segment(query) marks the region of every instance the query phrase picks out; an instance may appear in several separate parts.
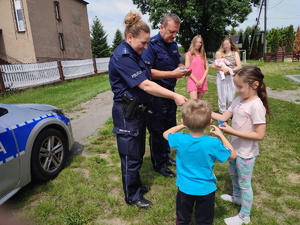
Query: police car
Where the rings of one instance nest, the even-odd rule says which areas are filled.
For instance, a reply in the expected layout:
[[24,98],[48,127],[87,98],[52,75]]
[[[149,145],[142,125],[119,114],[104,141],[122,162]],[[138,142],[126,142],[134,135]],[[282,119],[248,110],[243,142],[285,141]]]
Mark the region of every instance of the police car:
[[6,201],[24,186],[32,180],[45,181],[53,179],[63,168],[66,158],[67,151],[71,149],[74,143],[70,121],[60,110],[53,106],[36,104],[0,104],[0,205]]

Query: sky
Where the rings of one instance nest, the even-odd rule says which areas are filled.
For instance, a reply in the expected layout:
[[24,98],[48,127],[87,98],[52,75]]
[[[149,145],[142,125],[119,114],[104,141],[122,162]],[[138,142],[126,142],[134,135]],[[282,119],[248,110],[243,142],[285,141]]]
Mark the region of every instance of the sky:
[[[123,34],[124,26],[123,21],[127,13],[131,10],[139,11],[134,4],[133,6],[132,0],[85,0],[90,3],[87,5],[88,10],[89,24],[91,26],[96,15],[99,18],[108,36],[107,39],[109,45],[111,45],[116,31],[119,28]],[[292,24],[296,29],[300,24],[300,0],[267,0],[267,29],[275,28],[279,28],[286,27]],[[253,8],[253,11],[248,16],[246,21],[235,28],[237,30],[242,29],[244,30],[247,26],[251,26],[256,24],[256,19],[259,12],[259,8]],[[264,19],[264,14],[262,11],[259,25],[261,29],[263,29]],[[142,15],[142,19],[150,25],[152,24],[148,21],[149,17],[148,15]],[[151,36],[156,34],[159,30],[151,30]],[[231,27],[226,28],[230,29]]]

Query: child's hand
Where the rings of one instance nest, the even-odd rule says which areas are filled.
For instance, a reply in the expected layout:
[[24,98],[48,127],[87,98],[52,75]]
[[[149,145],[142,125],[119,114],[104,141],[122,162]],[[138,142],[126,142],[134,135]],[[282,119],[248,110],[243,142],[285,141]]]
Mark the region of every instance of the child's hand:
[[229,73],[228,69],[224,68],[220,69],[223,71],[225,75],[228,75]]
[[231,134],[233,130],[234,129],[225,122],[222,124],[226,127],[223,127],[219,126],[219,127],[224,133]]
[[218,129],[218,127],[214,125],[210,125],[210,126],[212,129],[211,128],[210,133],[214,134],[214,135],[218,136],[222,135],[222,131],[221,131],[219,127]]
[[198,89],[202,88],[202,87],[204,80],[200,79],[202,80],[199,80],[196,84],[197,88],[200,88]]
[[199,80],[196,84],[197,88],[199,88],[199,90],[202,86],[202,84]]

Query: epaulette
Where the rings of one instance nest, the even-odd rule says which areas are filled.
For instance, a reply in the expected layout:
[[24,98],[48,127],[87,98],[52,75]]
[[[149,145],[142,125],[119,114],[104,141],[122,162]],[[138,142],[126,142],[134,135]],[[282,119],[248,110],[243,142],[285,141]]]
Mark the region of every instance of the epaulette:
[[129,48],[124,47],[122,50],[122,55],[129,55],[130,53],[128,49]]

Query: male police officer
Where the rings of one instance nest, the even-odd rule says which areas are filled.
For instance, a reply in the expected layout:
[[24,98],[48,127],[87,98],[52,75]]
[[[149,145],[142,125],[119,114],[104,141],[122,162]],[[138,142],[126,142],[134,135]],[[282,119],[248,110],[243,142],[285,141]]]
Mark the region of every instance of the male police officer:
[[[164,15],[161,24],[159,33],[150,39],[150,42],[147,49],[143,51],[142,58],[151,68],[152,80],[163,87],[173,91],[176,84],[176,78],[192,74],[190,69],[181,70],[180,67],[185,67],[180,62],[180,55],[178,52],[178,48],[177,43],[173,40],[175,39],[180,27],[180,18],[175,14],[169,13]],[[157,97],[153,98],[152,106],[148,113],[147,121],[147,125],[150,135],[150,146],[152,163],[155,170],[166,177],[175,177],[175,174],[166,165],[170,165],[176,166],[176,163],[173,159],[169,158],[170,150],[168,143],[163,137],[163,132],[168,129],[176,125],[176,111],[177,107],[174,101],[165,98]]]

